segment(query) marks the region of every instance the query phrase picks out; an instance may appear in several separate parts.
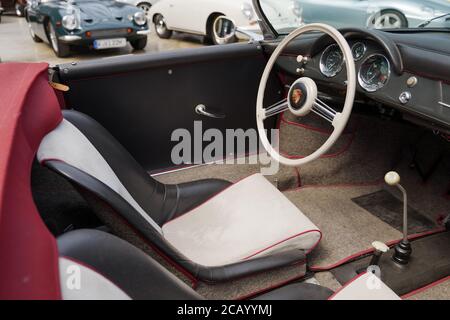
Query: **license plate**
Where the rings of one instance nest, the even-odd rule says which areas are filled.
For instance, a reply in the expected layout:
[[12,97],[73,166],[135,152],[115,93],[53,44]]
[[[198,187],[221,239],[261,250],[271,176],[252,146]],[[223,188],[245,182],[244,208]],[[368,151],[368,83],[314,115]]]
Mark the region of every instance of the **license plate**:
[[116,38],[114,39],[105,39],[95,40],[93,44],[94,48],[100,50],[100,49],[117,48],[126,46],[126,39],[124,38]]

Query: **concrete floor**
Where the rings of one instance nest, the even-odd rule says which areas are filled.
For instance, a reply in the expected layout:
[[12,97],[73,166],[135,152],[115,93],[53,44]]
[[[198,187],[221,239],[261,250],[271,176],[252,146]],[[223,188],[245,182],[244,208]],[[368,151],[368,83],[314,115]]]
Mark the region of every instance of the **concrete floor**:
[[25,19],[9,15],[3,17],[0,26],[0,58],[2,62],[17,61],[28,61],[47,62],[51,65],[75,61],[102,58],[127,54],[139,54],[151,52],[157,52],[176,49],[198,47],[203,45],[203,38],[199,36],[185,34],[175,33],[171,39],[161,39],[157,37],[152,26],[152,32],[148,37],[148,43],[145,50],[134,53],[129,43],[126,47],[118,49],[111,49],[99,51],[91,50],[77,50],[68,58],[57,58],[48,43],[35,43],[30,36],[27,24]]

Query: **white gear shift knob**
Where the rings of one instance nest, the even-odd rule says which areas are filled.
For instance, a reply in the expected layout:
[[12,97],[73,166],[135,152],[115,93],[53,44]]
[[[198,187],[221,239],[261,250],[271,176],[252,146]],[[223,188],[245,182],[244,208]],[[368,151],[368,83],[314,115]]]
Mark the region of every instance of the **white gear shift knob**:
[[384,178],[385,182],[389,185],[394,186],[398,185],[400,182],[400,176],[397,172],[393,171],[387,172]]
[[374,241],[372,244],[373,248],[377,251],[382,252],[380,253],[385,253],[389,251],[389,247],[384,243],[379,241]]

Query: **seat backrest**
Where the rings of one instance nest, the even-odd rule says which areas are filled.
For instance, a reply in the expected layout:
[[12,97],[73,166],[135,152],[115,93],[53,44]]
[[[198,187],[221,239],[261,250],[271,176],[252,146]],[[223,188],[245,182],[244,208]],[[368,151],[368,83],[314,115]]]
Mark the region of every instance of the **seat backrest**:
[[109,187],[128,202],[156,231],[161,232],[161,225],[165,220],[165,214],[173,208],[166,208],[174,205],[169,199],[176,197],[176,190],[169,188],[150,177],[147,173],[125,149],[110,135],[108,131],[91,118],[81,113],[74,111],[63,111],[64,119],[57,128],[48,134],[43,140],[38,150],[37,157],[40,163],[45,163],[49,161],[61,161],[97,179]]
[[58,238],[59,262],[59,269],[62,298],[66,300],[89,299],[112,299],[116,300],[127,299],[173,299],[193,300],[202,299],[195,291],[173,275],[146,254],[130,244],[110,234],[95,230],[82,229],[66,233]]
[[95,120],[84,114],[71,110],[67,110],[62,112],[64,118],[56,128],[45,136],[40,145],[37,154],[39,162],[68,179],[86,199],[97,216],[116,232],[130,241],[135,240],[141,242],[141,246],[155,248],[182,269],[188,277],[204,277],[208,279],[215,279],[235,274],[221,268],[215,272],[188,259],[172,246],[164,237],[161,227],[164,223],[192,209],[230,185],[227,181],[216,179],[207,179],[175,185],[162,184],[151,177],[117,140]]

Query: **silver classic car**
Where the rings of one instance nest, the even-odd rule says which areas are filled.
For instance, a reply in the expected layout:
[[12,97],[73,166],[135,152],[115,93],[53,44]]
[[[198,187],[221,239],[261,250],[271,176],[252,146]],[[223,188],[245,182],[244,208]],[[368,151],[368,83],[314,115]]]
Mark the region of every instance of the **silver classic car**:
[[396,1],[378,0],[300,0],[303,12],[303,18],[305,23],[320,22],[331,24],[337,27],[369,27],[378,29],[416,27],[424,21],[438,17],[450,12],[450,0],[400,0]]

